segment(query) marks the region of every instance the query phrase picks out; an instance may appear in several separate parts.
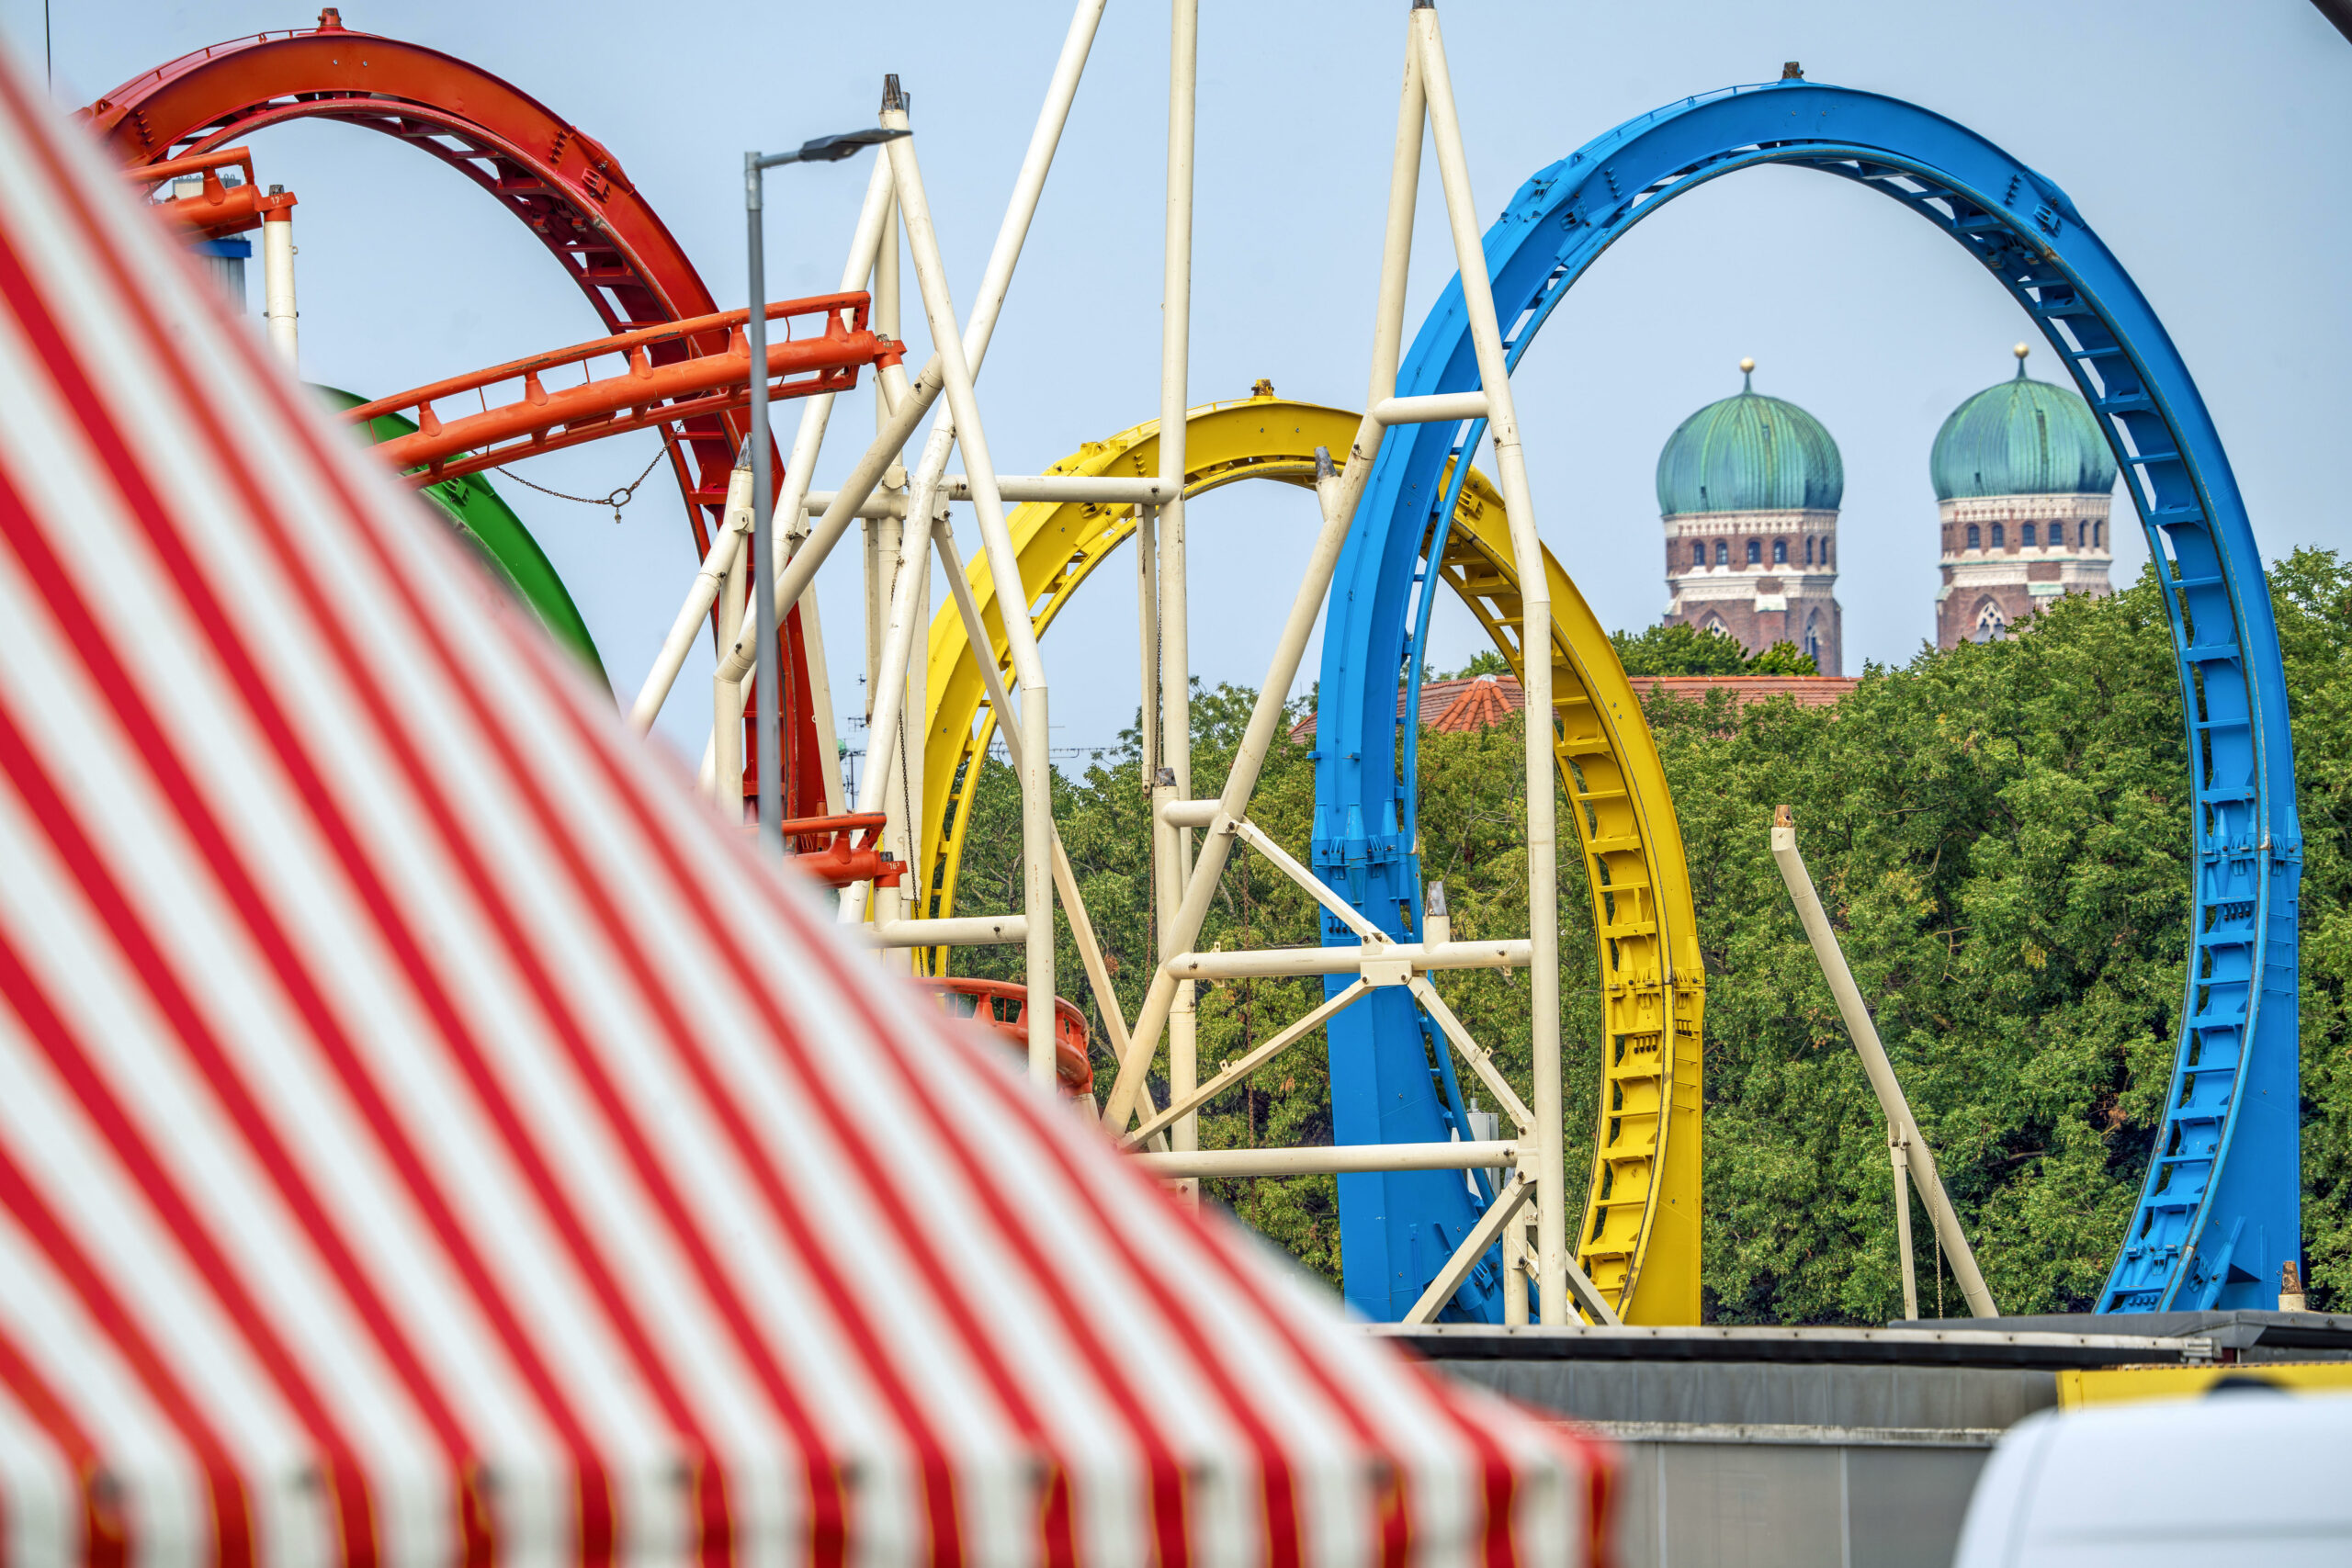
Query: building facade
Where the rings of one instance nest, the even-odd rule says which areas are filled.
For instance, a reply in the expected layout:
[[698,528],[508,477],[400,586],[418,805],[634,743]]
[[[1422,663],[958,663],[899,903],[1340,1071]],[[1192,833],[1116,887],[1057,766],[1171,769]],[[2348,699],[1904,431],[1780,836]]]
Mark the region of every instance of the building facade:
[[2064,593],[2110,593],[2111,543],[2108,535],[2117,467],[2090,409],[2075,390],[2027,378],[2028,345],[2019,344],[2016,377],[1967,399],[1944,423],[1931,449],[1931,476],[1939,509],[1942,581],[1937,597],[1937,644],[1941,649],[2003,637],[2017,623]]
[[1822,675],[1841,674],[1841,612],[1836,598],[1837,525],[1843,487],[1842,461],[1835,443],[1817,420],[1795,405],[1752,389],[1753,360],[1742,360],[1743,390],[1695,412],[1675,431],[1658,457],[1657,490],[1665,536],[1668,604],[1663,622],[1719,629],[1737,639],[1751,656],[1784,640],[1813,656]]

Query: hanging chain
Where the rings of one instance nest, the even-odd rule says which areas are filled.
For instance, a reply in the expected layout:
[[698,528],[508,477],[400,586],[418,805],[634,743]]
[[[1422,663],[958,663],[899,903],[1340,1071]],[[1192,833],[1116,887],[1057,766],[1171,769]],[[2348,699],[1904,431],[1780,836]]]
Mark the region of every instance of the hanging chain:
[[496,472],[528,488],[553,498],[586,505],[611,508],[616,526],[622,523],[622,511],[668,451],[666,444],[658,451],[635,480],[601,497],[578,496],[557,491],[532,481],[503,467],[496,468]]

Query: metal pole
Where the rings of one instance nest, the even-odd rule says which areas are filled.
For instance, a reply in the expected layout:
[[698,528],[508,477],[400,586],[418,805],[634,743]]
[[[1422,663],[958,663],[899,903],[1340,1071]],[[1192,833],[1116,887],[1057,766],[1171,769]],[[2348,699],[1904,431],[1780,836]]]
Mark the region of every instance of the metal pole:
[[[740,634],[742,618],[750,607],[747,577],[751,564],[741,543],[741,534],[751,524],[752,472],[746,441],[744,457],[731,473],[720,534],[709,553],[714,559],[721,556],[721,539],[733,545],[718,597],[720,641],[730,642]],[[731,825],[741,825],[742,814],[741,785],[741,747],[743,693],[741,683],[714,672],[711,798]]]
[[1911,1172],[1973,1314],[1988,1317],[2000,1315],[1980,1272],[1973,1252],[1951,1209],[1931,1152],[1918,1128],[1825,913],[1796,843],[1790,807],[1778,806],[1770,835],[1771,851],[1841,1016],[1888,1122],[1899,1129]]
[[1900,1126],[1890,1122],[1888,1136],[1905,1321],[1917,1321],[1918,1316],[1916,1269],[1906,1167],[1907,1153]]
[[[1170,0],[1171,37],[1164,251],[1162,375],[1159,432],[1159,474],[1173,491],[1163,504],[1158,531],[1159,549],[1160,716],[1165,773],[1158,776],[1174,798],[1191,798],[1187,547],[1183,485],[1187,470],[1188,367],[1198,42],[1198,0]],[[1193,985],[1182,981],[1173,998],[1169,1027],[1170,1103],[1184,1101],[1197,1083],[1197,1020]],[[1175,828],[1153,833],[1154,847],[1171,861],[1156,878],[1163,961],[1176,951],[1164,945],[1173,927],[1191,859],[1191,829]],[[1187,1113],[1170,1129],[1170,1145],[1179,1152],[1198,1148],[1198,1118]],[[1197,1182],[1186,1182],[1178,1190],[1188,1201],[1198,1202]]]
[[1436,11],[1422,4],[1411,13],[1427,107],[1476,357],[1521,592],[1521,649],[1525,704],[1528,880],[1530,905],[1532,1111],[1536,1123],[1537,1292],[1543,1323],[1555,1325],[1574,1321],[1568,1288],[1558,953],[1557,838],[1551,617],[1547,569],[1535,521],[1499,330]]
[[[299,369],[298,330],[294,270],[294,250],[290,209],[279,208],[266,213],[262,226],[262,246],[266,329],[267,340],[290,371]],[[282,195],[283,186],[272,186],[270,195]]]
[[773,479],[766,352],[763,199],[763,174],[757,152],[746,152],[745,162],[750,369],[749,438],[752,456],[755,644],[754,694],[758,788],[758,846],[763,858],[780,858],[783,852],[780,739],[776,636],[778,616],[773,532]]

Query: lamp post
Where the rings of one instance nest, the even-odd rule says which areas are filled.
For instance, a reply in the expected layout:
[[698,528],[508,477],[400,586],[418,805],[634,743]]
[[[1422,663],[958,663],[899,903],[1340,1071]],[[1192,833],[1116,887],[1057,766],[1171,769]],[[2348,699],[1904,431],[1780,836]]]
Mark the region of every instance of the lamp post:
[[750,433],[753,474],[754,611],[757,618],[755,692],[759,781],[759,845],[763,855],[782,854],[780,679],[776,644],[778,620],[773,536],[773,489],[764,306],[763,188],[766,170],[789,164],[840,162],[867,146],[905,137],[909,130],[873,128],[808,140],[797,150],[773,154],[746,152],[744,164],[749,278],[747,325],[752,372],[750,379]]

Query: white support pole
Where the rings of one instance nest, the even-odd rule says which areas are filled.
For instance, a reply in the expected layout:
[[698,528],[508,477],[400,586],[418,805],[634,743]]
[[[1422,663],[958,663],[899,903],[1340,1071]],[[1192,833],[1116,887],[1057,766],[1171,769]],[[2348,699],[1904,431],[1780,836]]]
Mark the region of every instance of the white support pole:
[[[810,687],[812,719],[821,744],[838,745],[838,724],[831,694],[822,624],[816,593],[804,592],[797,603]],[[844,783],[837,754],[828,753],[823,773],[823,799],[827,815],[838,816],[846,812]]]
[[1055,1081],[1055,948],[1053,918],[1050,736],[1046,675],[1027,612],[1027,596],[1001,504],[927,198],[912,136],[888,142],[921,295],[934,344],[939,345],[950,409],[974,493],[973,505],[999,599],[1009,652],[1021,687],[1023,908],[1031,922],[1024,959],[1030,1074],[1034,1082],[1049,1090]]
[[1778,806],[1770,833],[1770,850],[1872,1089],[1889,1122],[1900,1131],[1905,1157],[1973,1314],[1984,1317],[2000,1315],[1981,1274],[1974,1254],[1951,1208],[1932,1154],[1917,1123],[1834,934],[1797,845],[1790,807]]
[[877,921],[852,934],[880,947],[900,949],[934,946],[1008,945],[1027,941],[1027,918],[1016,914],[937,919]]
[[1509,1327],[1525,1326],[1529,1319],[1527,1239],[1523,1217],[1505,1228],[1502,1240],[1504,1325]]
[[[1357,935],[1361,942],[1369,947],[1382,947],[1394,940],[1375,926],[1253,823],[1246,819],[1231,824],[1231,832],[1271,862],[1282,873]],[[1175,813],[1166,812],[1162,814],[1173,819]]]
[[[869,682],[869,714],[865,773],[860,782],[856,809],[861,812],[886,811],[898,801],[899,824],[909,819],[899,785],[910,671],[917,634],[928,621],[921,602],[928,600],[929,529],[911,519],[893,528],[894,552],[877,576],[892,587],[885,614],[878,667]],[[863,918],[868,885],[860,882],[841,889],[840,912],[844,922]],[[875,900],[875,919],[899,919],[896,890],[883,889]],[[915,498],[927,502],[931,492],[918,484]],[[901,860],[911,864],[912,848],[902,846]]]
[[[742,683],[713,673],[713,706],[711,799],[729,822],[741,821],[744,688]],[[738,546],[733,551],[718,600],[719,613],[718,637],[725,642],[740,637],[750,604],[750,551]],[[749,487],[750,469],[748,464],[736,471]],[[747,536],[750,511],[747,503],[743,512]],[[727,513],[728,525],[732,527],[732,508]],[[730,492],[738,486],[730,477]]]
[[1890,1122],[1888,1132],[1898,1247],[1905,1321],[1918,1320],[1917,1292],[1907,1176],[1907,1152],[1900,1127]]
[[[1159,616],[1156,505],[1137,505],[1135,536],[1138,613],[1140,786],[1151,799],[1160,763],[1159,739],[1159,671],[1160,656]],[[1159,840],[1157,812],[1150,844],[1156,863]]]
[[[289,371],[299,373],[299,342],[294,265],[296,251],[291,224],[291,209],[282,207],[266,212],[262,225],[262,252],[266,340]],[[282,194],[282,186],[272,186],[270,195]]]
[[1490,1094],[1494,1095],[1503,1113],[1510,1118],[1518,1135],[1523,1138],[1535,1134],[1534,1117],[1495,1065],[1489,1053],[1478,1043],[1423,974],[1417,974],[1409,983],[1416,998]]
[[1431,138],[1436,152],[1502,493],[1520,579],[1521,678],[1526,702],[1527,855],[1530,908],[1532,1097],[1536,1123],[1537,1296],[1544,1324],[1570,1322],[1559,992],[1555,732],[1553,722],[1553,660],[1547,567],[1536,525],[1498,322],[1436,10],[1423,6],[1410,12]]
[[[1188,573],[1185,503],[1182,491],[1188,468],[1189,349],[1199,11],[1198,0],[1170,0],[1170,66],[1164,245],[1162,369],[1159,442],[1159,478],[1173,491],[1163,504],[1159,528],[1161,650],[1159,704],[1166,783],[1177,799],[1192,792],[1191,755]],[[1187,829],[1154,828],[1155,858],[1170,862],[1156,878],[1162,960],[1177,950],[1169,945],[1191,861],[1191,834]],[[1184,1101],[1197,1082],[1197,1020],[1193,985],[1183,981],[1173,998],[1169,1028],[1170,1103]],[[1198,1147],[1198,1117],[1187,1113],[1170,1128],[1170,1147],[1181,1152]],[[1183,1189],[1184,1197],[1197,1202],[1197,1184]]]
[[1281,1148],[1209,1150],[1163,1154],[1141,1153],[1129,1156],[1159,1179],[1289,1176],[1385,1171],[1457,1170],[1516,1165],[1522,1148],[1515,1143],[1496,1141],[1303,1146]]
[[1523,941],[1456,942],[1440,945],[1393,943],[1380,949],[1338,946],[1244,949],[1210,953],[1181,952],[1163,967],[1171,979],[1212,980],[1341,975],[1367,973],[1403,986],[1409,976],[1431,970],[1528,968],[1532,944]]
[[1531,1185],[1523,1180],[1510,1179],[1401,1321],[1408,1325],[1433,1323],[1488,1248],[1501,1239],[1531,1193]]

